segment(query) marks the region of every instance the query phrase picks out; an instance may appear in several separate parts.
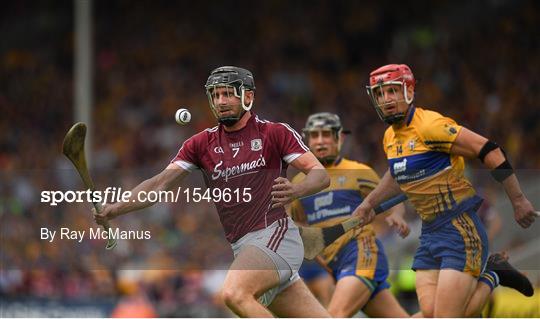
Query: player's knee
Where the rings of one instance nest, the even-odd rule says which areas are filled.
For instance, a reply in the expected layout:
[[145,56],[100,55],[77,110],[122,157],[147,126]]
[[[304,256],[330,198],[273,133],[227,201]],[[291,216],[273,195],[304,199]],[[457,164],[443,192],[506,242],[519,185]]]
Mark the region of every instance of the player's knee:
[[331,317],[336,318],[346,318],[350,317],[356,313],[357,312],[354,306],[341,304],[341,305],[334,304],[331,302],[327,309]]
[[433,318],[434,316],[434,307],[431,305],[427,306],[425,306],[421,307],[421,312],[424,318]]
[[230,306],[235,307],[239,306],[243,303],[255,298],[252,294],[249,293],[244,290],[237,287],[224,287],[222,291],[222,296],[223,300],[227,306],[232,307]]
[[328,311],[331,317],[336,318],[345,318],[350,317],[350,316],[349,312],[342,308],[338,308],[330,307],[329,306]]

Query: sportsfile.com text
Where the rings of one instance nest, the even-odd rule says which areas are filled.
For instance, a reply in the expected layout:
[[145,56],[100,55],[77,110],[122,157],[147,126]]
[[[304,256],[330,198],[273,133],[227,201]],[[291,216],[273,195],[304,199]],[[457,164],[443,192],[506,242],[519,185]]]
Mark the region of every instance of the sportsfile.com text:
[[204,189],[199,187],[187,188],[178,187],[176,191],[140,191],[134,198],[131,191],[113,187],[108,187],[103,191],[96,190],[76,191],[52,191],[46,190],[41,192],[41,203],[47,203],[51,206],[56,206],[60,203],[66,202],[71,203],[75,202],[80,203],[87,202],[104,204],[114,202],[164,202],[164,203],[181,201],[198,203],[199,202],[250,202],[252,198],[251,192],[251,188],[238,188],[234,189],[228,188],[208,188]]

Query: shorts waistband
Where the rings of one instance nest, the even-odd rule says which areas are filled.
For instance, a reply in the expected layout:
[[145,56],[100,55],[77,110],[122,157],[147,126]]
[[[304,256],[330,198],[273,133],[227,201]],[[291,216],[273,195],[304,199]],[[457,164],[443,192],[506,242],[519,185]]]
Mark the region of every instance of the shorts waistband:
[[449,221],[465,212],[472,213],[476,213],[484,200],[480,197],[475,195],[463,200],[458,205],[451,209],[440,213],[434,219],[430,221],[422,221],[422,233],[428,233],[432,232]]
[[295,228],[296,226],[293,221],[289,216],[284,216],[286,217],[277,218],[270,223],[268,225],[266,228],[262,228],[254,230],[244,235],[236,241],[230,244],[234,251],[235,247],[237,247],[243,245],[246,241],[250,241],[254,237],[270,228],[274,228],[279,227],[278,225],[278,221],[281,220],[288,219],[288,228]]

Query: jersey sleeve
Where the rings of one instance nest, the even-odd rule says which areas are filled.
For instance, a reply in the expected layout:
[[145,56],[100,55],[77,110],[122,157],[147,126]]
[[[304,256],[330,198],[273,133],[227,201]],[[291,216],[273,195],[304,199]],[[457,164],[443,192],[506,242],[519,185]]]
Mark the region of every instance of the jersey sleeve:
[[453,119],[439,115],[423,123],[420,132],[426,147],[434,151],[449,153],[452,146],[462,127],[456,123]]
[[274,141],[277,145],[281,157],[285,162],[290,163],[303,154],[309,151],[309,149],[303,142],[301,137],[299,133],[298,133],[287,124],[283,123],[277,123],[273,131],[274,133]]
[[197,168],[199,164],[198,155],[199,153],[200,155],[198,141],[199,139],[197,135],[190,138],[183,143],[176,156],[171,162],[188,171],[191,172]]

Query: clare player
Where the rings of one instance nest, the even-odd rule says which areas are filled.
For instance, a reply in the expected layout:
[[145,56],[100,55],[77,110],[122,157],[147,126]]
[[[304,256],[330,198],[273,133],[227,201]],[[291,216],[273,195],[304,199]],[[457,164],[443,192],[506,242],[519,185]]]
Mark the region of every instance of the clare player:
[[[255,98],[255,85],[252,73],[245,69],[232,66],[224,66],[213,70],[207,80],[205,87],[211,110],[217,118],[218,125],[207,129],[187,139],[169,165],[159,174],[141,183],[132,190],[133,195],[141,191],[168,190],[178,186],[180,182],[188,173],[198,169],[202,171],[208,188],[239,189],[242,196],[246,190],[249,196],[215,203],[227,239],[231,245],[235,258],[227,274],[222,291],[225,303],[237,316],[248,317],[328,317],[328,313],[309,291],[297,273],[303,259],[303,245],[298,228],[285,212],[284,205],[296,198],[315,193],[329,186],[329,178],[323,166],[303,143],[300,135],[285,123],[276,123],[261,119],[251,111]],[[134,202],[129,201],[105,206],[95,218],[98,223],[150,206],[149,202]],[[306,174],[304,181],[298,184],[292,184],[284,177],[289,164]]]
[[422,228],[419,247],[416,252],[412,267],[416,272],[416,288],[422,315],[429,317],[452,317],[479,316],[479,312],[494,287],[499,284],[517,289],[527,297],[534,293],[529,280],[513,268],[501,254],[494,254],[488,259],[488,244],[486,232],[476,213],[482,201],[471,184],[464,176],[464,158],[479,159],[491,172],[493,178],[503,186],[513,207],[515,220],[523,228],[529,227],[535,220],[534,208],[522,192],[509,160],[498,144],[458,124],[453,120],[436,112],[415,106],[415,78],[410,68],[403,64],[391,64],[379,68],[370,73],[367,89],[368,95],[380,118],[390,125],[384,134],[383,145],[388,160],[389,168],[378,185],[357,208],[354,214],[363,218],[367,223],[373,219],[372,207],[385,198],[404,192],[422,219]]
[[[386,281],[390,271],[382,243],[377,239],[372,224],[352,230],[340,237],[323,251],[319,262],[328,269],[336,283],[327,308],[332,317],[351,317],[361,310],[370,317],[408,317],[407,313],[389,290],[390,284]],[[341,148],[347,131],[343,129],[339,116],[333,113],[323,112],[310,115],[303,130],[304,137],[311,151],[326,168],[331,180],[330,187],[321,192],[293,201],[290,208],[291,215],[295,221],[318,227],[326,227],[338,224],[350,217],[354,210],[376,186],[380,180],[378,174],[368,165],[344,158],[341,154]],[[407,236],[410,230],[402,217],[405,211],[404,204],[399,204],[391,209],[391,213],[387,218],[389,224],[396,227],[402,237]],[[292,181],[301,182],[305,175],[299,172]],[[301,268],[301,275],[307,271]],[[311,282],[305,279],[309,287]]]

